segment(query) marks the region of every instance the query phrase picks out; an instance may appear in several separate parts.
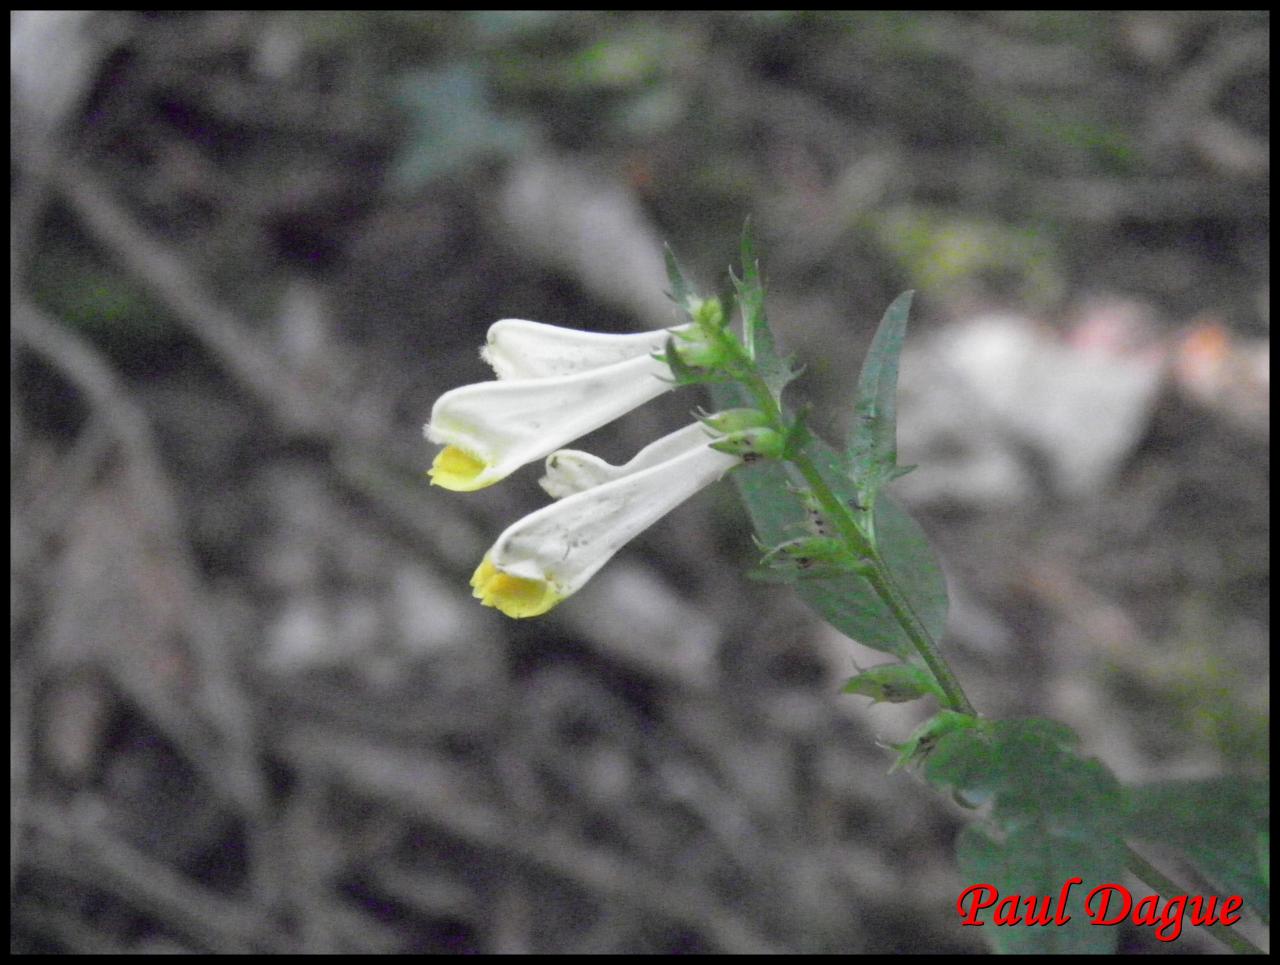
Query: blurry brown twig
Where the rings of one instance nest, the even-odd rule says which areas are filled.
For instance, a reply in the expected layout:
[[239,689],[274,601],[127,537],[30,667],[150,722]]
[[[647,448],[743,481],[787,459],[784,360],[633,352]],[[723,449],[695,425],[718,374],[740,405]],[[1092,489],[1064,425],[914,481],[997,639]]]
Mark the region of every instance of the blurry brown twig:
[[502,812],[474,800],[459,797],[454,788],[463,782],[444,761],[428,761],[418,754],[400,761],[385,747],[374,748],[351,735],[307,728],[286,736],[284,745],[304,769],[339,778],[439,827],[465,841],[577,883],[588,892],[626,901],[664,916],[705,928],[725,952],[766,953],[771,945],[748,921],[714,902],[709,895],[678,882],[653,878],[641,869],[558,832],[521,833]]
[[[12,302],[12,330],[19,342],[45,358],[84,393],[117,438],[122,451],[122,466],[132,493],[147,509],[147,549],[162,559],[162,565],[182,582],[182,598],[193,605],[184,610],[186,634],[199,668],[196,700],[206,721],[213,726],[223,745],[218,753],[196,755],[194,760],[207,762],[221,778],[214,784],[254,811],[260,809],[261,791],[256,766],[248,763],[252,741],[248,727],[249,715],[238,697],[239,688],[230,682],[230,652],[205,604],[199,602],[200,584],[178,515],[172,488],[155,447],[147,420],[121,385],[111,368],[88,346],[16,293]],[[176,737],[187,733],[185,744],[196,738],[187,716],[174,708],[162,714]],[[165,700],[165,694],[152,692],[153,700]],[[125,683],[142,685],[142,681],[130,679]],[[233,760],[238,765],[225,768]]]
[[77,215],[113,258],[119,259],[138,278],[146,284],[174,311],[175,318],[226,367],[228,373],[250,391],[251,396],[267,404],[273,417],[288,431],[324,435],[324,426],[345,426],[345,420],[327,405],[328,400],[306,394],[286,367],[273,356],[269,346],[245,328],[237,317],[204,292],[203,287],[183,261],[137,222],[112,196],[113,192],[87,165],[68,158],[56,169],[56,189],[69,201]]

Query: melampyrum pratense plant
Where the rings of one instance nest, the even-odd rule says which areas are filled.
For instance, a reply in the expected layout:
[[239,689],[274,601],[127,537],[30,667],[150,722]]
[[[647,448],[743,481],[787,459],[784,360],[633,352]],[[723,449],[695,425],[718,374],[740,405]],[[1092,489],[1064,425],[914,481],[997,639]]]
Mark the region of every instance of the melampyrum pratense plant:
[[[1105,885],[1121,883],[1127,870],[1159,895],[1126,916],[1169,941],[1187,918],[1236,951],[1255,950],[1223,914],[1225,896],[1239,896],[1265,919],[1269,900],[1266,783],[1239,779],[1217,779],[1123,788],[1101,762],[1079,756],[1071,729],[1044,719],[996,720],[980,717],[938,647],[948,606],[945,580],[921,529],[884,490],[908,470],[897,462],[895,396],[911,292],[891,303],[872,341],[853,394],[853,426],[839,448],[820,439],[807,425],[806,408],[783,397],[798,371],[777,349],[766,318],[763,291],[749,226],[742,240],[742,272],[725,298],[702,297],[692,291],[668,250],[671,293],[683,319],[669,330],[631,335],[594,334],[509,318],[491,326],[483,352],[498,380],[455,388],[437,400],[425,433],[443,446],[429,472],[435,485],[464,492],[495,484],[526,463],[546,459],[542,486],[556,501],[510,525],[480,562],[471,580],[476,598],[513,618],[538,617],[575,592],[629,540],[700,489],[730,474],[753,524],[761,555],[756,576],[792,584],[808,605],[841,632],[894,659],[850,678],[844,692],[894,703],[933,698],[940,709],[895,749],[894,767],[909,767],[974,815],[956,844],[963,881],[991,886],[1003,900],[981,911],[984,932],[1001,951],[1105,952],[1115,950],[1118,929],[1093,925]],[[616,467],[586,452],[560,448],[658,395],[683,386],[707,386],[713,408]],[[1128,844],[1145,841],[1179,849],[1220,894],[1216,908],[1160,873]],[[733,325],[735,301],[742,323]]]

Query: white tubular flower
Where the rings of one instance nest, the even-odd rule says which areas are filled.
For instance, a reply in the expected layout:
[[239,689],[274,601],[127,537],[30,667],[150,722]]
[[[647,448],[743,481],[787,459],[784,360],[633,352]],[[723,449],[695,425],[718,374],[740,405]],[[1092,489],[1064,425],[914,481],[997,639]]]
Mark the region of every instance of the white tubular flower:
[[500,536],[471,578],[474,596],[512,618],[540,616],[579,589],[624,545],[671,510],[741,462],[741,458],[712,449],[708,444],[688,446],[672,457],[566,497],[517,521]]
[[637,357],[662,352],[671,333],[688,330],[691,326],[679,326],[672,329],[622,335],[585,332],[521,319],[503,319],[490,326],[481,354],[501,380],[558,377],[602,367]]
[[693,423],[650,444],[639,451],[631,460],[620,466],[615,466],[592,454],[578,450],[562,449],[548,456],[545,463],[546,473],[539,482],[542,488],[556,500],[635,473],[659,464],[697,447],[706,445],[714,436],[702,423]]
[[613,364],[587,368],[552,377],[530,377],[473,384],[449,391],[437,400],[425,432],[430,441],[445,444],[429,472],[433,483],[455,491],[471,491],[496,483],[520,467],[540,458],[673,388],[672,373],[667,364],[651,356],[647,351]]

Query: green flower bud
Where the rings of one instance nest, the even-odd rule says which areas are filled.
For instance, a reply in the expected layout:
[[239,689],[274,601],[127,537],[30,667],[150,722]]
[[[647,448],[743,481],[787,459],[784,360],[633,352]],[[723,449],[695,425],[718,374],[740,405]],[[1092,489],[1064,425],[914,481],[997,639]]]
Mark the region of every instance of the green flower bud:
[[689,306],[690,314],[696,326],[706,332],[717,331],[723,328],[727,320],[720,299],[715,297],[705,299],[691,298]]
[[704,334],[701,330],[694,329],[685,331],[675,331],[671,344],[680,361],[688,366],[703,369],[718,369],[732,356],[730,350],[720,338]]
[[727,434],[753,428],[767,428],[770,424],[769,416],[759,410],[751,408],[735,408],[708,415],[699,415],[700,421],[705,425],[719,433]]

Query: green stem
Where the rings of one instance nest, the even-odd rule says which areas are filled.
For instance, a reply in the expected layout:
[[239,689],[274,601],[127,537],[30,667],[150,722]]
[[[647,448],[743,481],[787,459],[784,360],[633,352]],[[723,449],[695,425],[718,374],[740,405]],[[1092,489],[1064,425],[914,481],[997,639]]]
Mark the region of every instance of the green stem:
[[[834,523],[854,556],[872,564],[863,575],[899,624],[939,684],[950,709],[976,717],[977,713],[932,636],[896,582],[891,571],[866,533],[861,529],[849,508],[831,489],[812,460],[802,453],[791,455],[790,461],[802,475],[826,516]],[[729,339],[738,363],[733,373],[754,397],[757,407],[768,416],[774,428],[783,433],[787,431],[787,420],[776,399],[736,341]],[[1165,899],[1189,893],[1126,845],[1128,870]],[[1263,954],[1261,950],[1245,937],[1220,923],[1202,926],[1214,938],[1236,954]]]
[[[1126,866],[1131,873],[1167,901],[1176,896],[1189,894],[1188,889],[1181,886],[1166,876],[1130,847],[1126,846]],[[1217,923],[1210,925],[1201,925],[1212,937],[1235,953],[1240,954],[1264,954],[1264,952],[1245,937],[1224,924]]]
[[804,477],[828,517],[834,520],[851,551],[856,555],[870,561],[871,566],[863,575],[898,623],[939,684],[950,709],[972,716],[977,713],[932,636],[894,580],[890,570],[875,548],[870,545],[848,509],[831,490],[811,460],[798,454],[792,460]]
[[[864,576],[899,624],[939,684],[950,709],[975,717],[977,713],[931,634],[896,583],[886,563],[859,526],[851,511],[831,489],[812,460],[800,452],[789,458],[805,480],[824,513],[835,525],[855,558],[866,559],[872,564]],[[774,397],[748,360],[742,359],[745,364],[737,375],[753,396],[758,408],[768,416],[778,431],[786,433],[786,418]]]
[[930,633],[894,580],[892,573],[877,552],[874,558],[874,567],[866,576],[869,583],[894,616],[932,673],[947,699],[950,709],[975,717],[977,713]]

